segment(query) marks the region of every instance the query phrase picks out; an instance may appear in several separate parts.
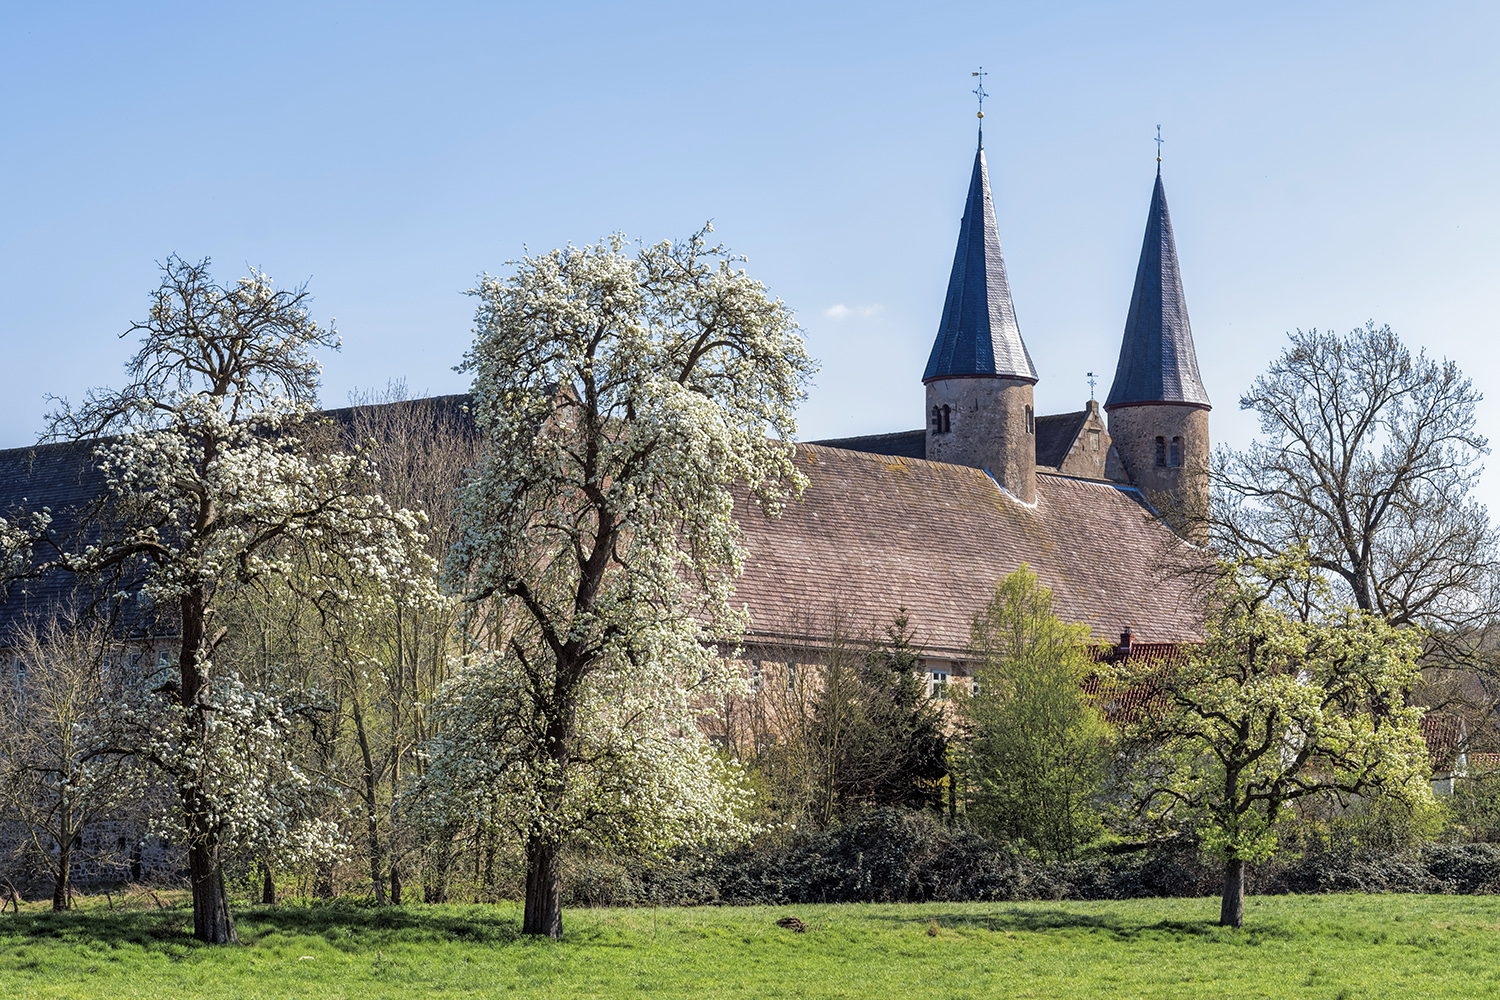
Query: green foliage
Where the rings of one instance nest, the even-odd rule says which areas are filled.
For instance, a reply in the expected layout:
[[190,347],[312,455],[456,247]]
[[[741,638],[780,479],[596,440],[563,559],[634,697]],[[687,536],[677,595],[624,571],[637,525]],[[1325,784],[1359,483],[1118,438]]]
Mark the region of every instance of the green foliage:
[[1406,705],[1406,694],[1415,676],[1420,636],[1412,629],[1396,629],[1377,616],[1350,608],[1322,611],[1323,601],[1307,600],[1291,610],[1278,606],[1273,594],[1308,594],[1323,589],[1323,579],[1307,566],[1305,551],[1295,550],[1285,555],[1227,566],[1204,644],[1169,675],[1141,675],[1134,682],[1159,687],[1163,710],[1143,714],[1128,736],[1134,745],[1158,747],[1157,770],[1142,776],[1141,809],[1175,814],[1195,824],[1205,845],[1226,860],[1223,921],[1237,925],[1243,918],[1243,865],[1270,856],[1276,846],[1276,824],[1289,804],[1334,793],[1368,799],[1389,795],[1421,808],[1431,798],[1426,747],[1419,730],[1422,709]]
[[1456,780],[1452,797],[1447,801],[1448,809],[1449,835],[1459,839],[1476,842],[1495,843],[1500,842],[1500,772],[1491,771]]
[[909,621],[903,609],[886,631],[885,639],[872,643],[862,657],[829,657],[813,707],[811,733],[822,767],[820,820],[825,823],[867,806],[941,806],[941,780],[946,774],[947,741],[943,732],[943,720],[919,673],[921,654],[913,645]]
[[1086,654],[1088,628],[1064,623],[1051,610],[1051,593],[1025,564],[998,584],[993,598],[972,623],[973,644],[983,657],[976,673],[980,692],[966,703],[970,731],[971,818],[982,828],[1018,841],[1044,858],[1070,858],[1103,831],[1094,799],[1102,781],[1109,730],[1096,708],[1085,697],[1081,685],[1092,666]]

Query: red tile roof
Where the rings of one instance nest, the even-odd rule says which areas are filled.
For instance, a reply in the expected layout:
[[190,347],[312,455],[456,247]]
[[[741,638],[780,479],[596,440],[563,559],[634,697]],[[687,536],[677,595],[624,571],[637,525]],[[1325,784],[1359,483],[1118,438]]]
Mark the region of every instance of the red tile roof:
[[1028,508],[1004,493],[984,471],[963,466],[799,444],[795,460],[810,480],[800,503],[788,504],[780,519],[768,519],[741,497],[736,508],[749,555],[735,598],[748,606],[752,619],[751,638],[813,637],[836,618],[855,628],[882,628],[905,606],[918,644],[930,653],[961,655],[968,649],[971,619],[991,597],[994,584],[1026,562],[1054,594],[1054,611],[1067,621],[1088,624],[1096,641],[1115,641],[1127,626],[1145,643],[1195,641],[1200,633],[1194,586],[1183,577],[1164,573],[1162,565],[1194,552],[1160,523],[1133,488],[1039,473],[1037,505]]

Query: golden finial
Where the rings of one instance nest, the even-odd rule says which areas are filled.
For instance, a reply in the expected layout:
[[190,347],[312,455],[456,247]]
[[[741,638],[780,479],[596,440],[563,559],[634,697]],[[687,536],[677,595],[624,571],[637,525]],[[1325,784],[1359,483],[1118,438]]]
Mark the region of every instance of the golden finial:
[[983,77],[988,74],[981,67],[976,71],[971,73],[971,76],[979,78],[979,85],[971,92],[977,95],[979,103],[978,118],[983,119],[982,103],[985,97],[988,96],[983,87]]

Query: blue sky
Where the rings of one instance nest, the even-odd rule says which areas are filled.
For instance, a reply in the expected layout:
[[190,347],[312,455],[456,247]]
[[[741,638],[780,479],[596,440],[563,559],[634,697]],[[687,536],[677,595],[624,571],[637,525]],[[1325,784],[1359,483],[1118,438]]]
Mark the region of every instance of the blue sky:
[[[210,256],[226,281],[256,265],[287,285],[309,280],[317,318],[337,317],[345,350],[325,359],[325,404],[396,377],[433,394],[466,388],[453,368],[470,342],[473,276],[525,253],[620,232],[650,240],[687,234],[706,221],[799,316],[822,368],[801,416],[805,439],[921,426],[921,373],[939,317],[974,145],[973,68],[987,68],[986,145],[1017,316],[1039,372],[1038,411],[1076,410],[1088,396],[1085,371],[1112,377],[1150,193],[1158,122],[1166,139],[1164,174],[1216,439],[1243,445],[1255,429],[1235,400],[1295,327],[1348,329],[1373,317],[1434,354],[1454,357],[1488,395],[1499,400],[1500,233],[1500,4],[1345,3],[803,4],[10,4],[1,41],[0,332],[11,374],[0,398],[0,447],[29,444],[41,427],[47,393],[78,398],[90,385],[117,384],[132,346],[117,335],[144,312],[165,255]],[[1500,408],[1487,400],[1481,420],[1500,437]]]

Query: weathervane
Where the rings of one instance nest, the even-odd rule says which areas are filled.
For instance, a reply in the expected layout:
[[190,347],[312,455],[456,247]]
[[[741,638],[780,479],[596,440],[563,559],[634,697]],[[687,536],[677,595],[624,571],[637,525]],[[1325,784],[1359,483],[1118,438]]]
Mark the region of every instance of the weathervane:
[[1156,160],[1158,167],[1158,173],[1160,172],[1161,156],[1161,146],[1164,141],[1161,137],[1161,125],[1157,124],[1157,136],[1155,140],[1158,146],[1158,154]]
[[987,75],[982,66],[976,71],[971,73],[971,76],[980,78],[978,85],[972,92],[978,97],[979,107],[977,118],[983,119],[982,105],[984,98],[988,95],[983,86],[983,77]]
[[1092,371],[1086,373],[1090,389],[1090,400],[1092,401],[1095,397],[1096,376]]

